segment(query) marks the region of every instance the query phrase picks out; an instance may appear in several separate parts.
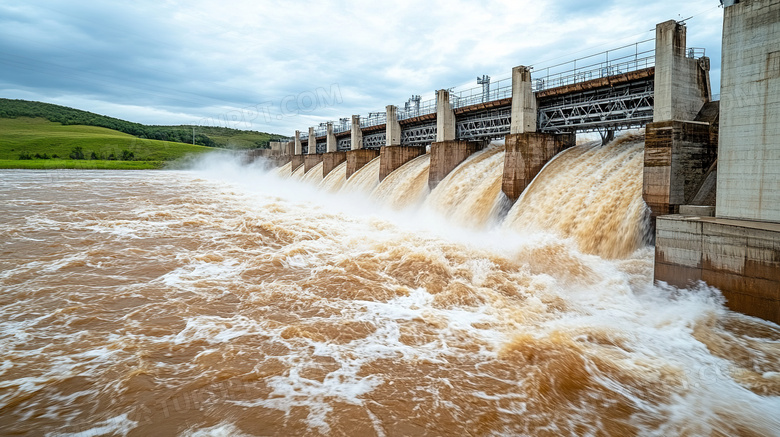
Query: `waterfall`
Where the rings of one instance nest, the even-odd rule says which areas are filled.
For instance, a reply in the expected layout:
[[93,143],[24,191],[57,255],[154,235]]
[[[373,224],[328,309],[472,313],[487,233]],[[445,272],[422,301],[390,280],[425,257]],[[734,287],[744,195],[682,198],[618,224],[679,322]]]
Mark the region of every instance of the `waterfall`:
[[607,145],[590,144],[577,146],[560,154],[546,166],[528,187],[508,213],[503,226],[521,232],[552,231],[564,237],[572,237],[583,251],[609,258],[625,257],[643,245],[646,232],[648,210],[642,198],[643,138],[631,136],[620,138]]
[[334,168],[323,180],[319,185],[320,188],[329,192],[333,193],[337,192],[342,188],[346,181],[347,162],[345,161]]
[[430,191],[428,187],[428,172],[430,164],[430,154],[424,154],[408,162],[397,169],[385,178],[372,192],[371,197],[379,202],[396,209],[400,209],[413,206],[418,205],[423,201]]
[[281,177],[285,177],[291,175],[292,169],[292,160],[284,165],[278,168],[273,170],[273,173],[277,176]]
[[307,170],[304,176],[303,175],[302,181],[314,185],[316,185],[323,181],[323,162],[321,162],[312,167],[308,172]]
[[341,191],[363,192],[367,194],[371,193],[379,183],[380,157],[376,157],[352,175],[345,183]]
[[484,227],[496,219],[501,209],[502,200],[506,198],[501,191],[501,186],[504,162],[505,150],[504,145],[492,145],[487,148],[471,156],[443,179],[426,200],[425,206],[447,217],[451,220],[461,225],[473,227]]
[[479,229],[501,224],[504,229],[520,233],[542,231],[554,233],[575,240],[581,251],[609,258],[623,258],[644,245],[647,238],[648,210],[642,198],[643,136],[625,135],[605,146],[595,143],[575,146],[561,153],[548,163],[527,188],[519,200],[512,207],[501,189],[505,154],[505,145],[493,144],[469,157],[442,180],[434,190],[428,190],[429,153],[408,162],[379,182],[380,157],[375,158],[345,181],[346,164],[339,165],[322,181],[322,164],[318,164],[303,176],[300,168],[291,176],[316,185],[328,191],[359,191],[369,194],[378,203],[397,209],[422,205],[423,209],[434,212],[461,226]]
[[292,173],[291,178],[296,180],[300,180],[303,178],[305,171],[305,165],[302,164]]

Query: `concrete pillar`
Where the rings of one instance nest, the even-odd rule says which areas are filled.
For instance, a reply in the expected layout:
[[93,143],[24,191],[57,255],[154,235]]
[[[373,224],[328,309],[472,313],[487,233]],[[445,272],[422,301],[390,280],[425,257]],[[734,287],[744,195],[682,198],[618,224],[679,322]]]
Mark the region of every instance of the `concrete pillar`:
[[656,37],[654,105],[653,123],[649,123],[646,127],[643,197],[651,209],[652,221],[659,215],[678,213],[679,206],[692,201],[707,171],[718,156],[710,138],[712,120],[702,123],[694,121],[711,97],[709,78],[709,58],[694,59],[686,56],[686,26],[673,20],[656,25]]
[[310,126],[309,130],[308,143],[307,153],[310,154],[316,154],[316,139],[315,128]]
[[430,189],[434,189],[438,184],[442,180],[461,163],[472,154],[484,148],[485,142],[469,141],[455,141],[435,142],[431,144],[431,158],[429,170],[429,177],[428,181]]
[[301,155],[302,153],[302,146],[300,136],[300,131],[296,129],[295,133],[294,146],[294,154],[297,155]]
[[381,181],[388,175],[409,161],[417,157],[426,153],[426,146],[387,146],[380,149],[380,172],[379,179]]
[[386,108],[386,146],[399,146],[401,143],[401,128],[397,116],[397,107],[393,105],[388,105]]
[[686,57],[686,28],[684,24],[678,24],[674,19],[657,25],[656,30],[654,108],[653,122],[673,120],[693,120],[705,103],[711,99],[711,94],[709,76],[709,58],[696,59]]
[[719,158],[717,175],[716,216],[780,223],[780,2],[767,0],[740,1],[724,8],[720,117]]
[[517,66],[512,69],[512,100],[511,115],[510,134],[517,134],[529,132],[536,132],[537,122],[537,103],[535,94],[532,90],[531,73],[530,68],[523,66]]
[[301,154],[297,154],[292,156],[292,164],[291,168],[292,172],[294,172],[302,165],[304,165],[305,157],[305,155]]
[[336,138],[333,132],[333,123],[328,121],[327,125],[326,144],[326,152],[328,153],[337,152],[337,143]]
[[456,140],[456,132],[455,115],[450,102],[449,91],[445,89],[437,90],[436,106],[437,110],[437,117],[436,121],[437,125],[437,134],[436,141],[439,142]]
[[341,151],[343,152],[330,152],[323,155],[323,177],[325,177],[335,168],[339,165],[346,161],[347,157],[347,152]]
[[320,154],[312,153],[305,156],[304,164],[305,168],[304,172],[308,172],[314,167],[323,161],[324,154]]
[[506,150],[502,183],[502,190],[511,200],[516,200],[548,161],[559,153],[575,144],[575,134],[550,134],[530,132],[531,133],[512,134],[508,135],[505,140]]
[[351,150],[356,150],[361,149],[363,145],[362,142],[363,137],[360,125],[360,115],[352,115],[351,124]]
[[347,160],[347,171],[346,176],[348,180],[353,174],[364,166],[369,162],[380,155],[380,151],[376,149],[359,149],[346,152]]
[[277,167],[281,167],[285,165],[289,162],[290,162],[293,155],[289,154],[283,154],[277,158]]
[[717,157],[717,146],[710,141],[710,124],[705,122],[673,120],[648,124],[646,128],[644,156],[643,187],[643,198],[650,208],[653,218],[666,214],[675,214],[679,212],[679,206],[691,203],[702,185],[709,169]]

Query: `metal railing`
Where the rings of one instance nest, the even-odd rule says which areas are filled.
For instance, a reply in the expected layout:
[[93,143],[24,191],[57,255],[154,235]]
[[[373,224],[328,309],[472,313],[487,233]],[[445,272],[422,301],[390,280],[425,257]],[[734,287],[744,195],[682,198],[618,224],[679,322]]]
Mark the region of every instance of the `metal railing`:
[[349,131],[351,130],[351,118],[341,118],[338,123],[334,123],[333,130],[334,134],[336,134]]
[[399,121],[433,113],[436,113],[436,99],[431,99],[419,103],[419,108],[414,105],[409,105],[408,110],[405,104],[401,110],[402,106],[398,106],[397,114],[397,118]]
[[386,124],[386,119],[387,115],[386,112],[372,112],[366,117],[360,117],[360,127],[362,128],[380,125],[382,124]]
[[512,96],[512,80],[511,77],[499,80],[490,84],[490,90],[486,93],[482,86],[475,87],[460,91],[452,91],[450,94],[450,100],[452,108],[455,109],[480,103],[484,103],[508,98]]
[[532,76],[532,90],[537,91],[564,86],[599,78],[645,69],[655,65],[655,39],[649,39],[643,41],[598,53],[541,69],[534,69]]
[[702,48],[690,47],[686,49],[686,57],[691,58],[698,59],[706,56],[706,53],[705,48]]

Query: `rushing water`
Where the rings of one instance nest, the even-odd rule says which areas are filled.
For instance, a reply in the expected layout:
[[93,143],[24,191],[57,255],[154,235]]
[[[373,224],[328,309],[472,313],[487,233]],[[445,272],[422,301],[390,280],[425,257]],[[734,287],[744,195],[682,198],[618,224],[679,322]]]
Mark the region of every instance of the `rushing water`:
[[392,208],[399,209],[416,206],[420,204],[430,192],[428,184],[428,171],[430,164],[430,155],[426,154],[409,161],[386,177],[372,192],[371,197],[374,201],[384,204]]
[[319,185],[323,180],[323,163],[321,162],[314,166],[308,171],[305,174],[302,179],[305,183],[313,185]]
[[459,166],[446,176],[432,192],[430,197],[426,201],[426,206],[447,217],[449,221],[473,228],[481,228],[492,224],[498,217],[502,203],[507,201],[501,189],[505,150],[503,146],[492,145],[484,150],[471,156],[463,165]]
[[[321,188],[331,193],[340,191],[346,181],[347,163],[345,161],[333,169],[323,180],[320,185]],[[280,175],[285,174],[289,175],[291,170],[289,168],[280,170]]]
[[[388,211],[375,160],[340,187],[299,170],[293,179],[290,166],[268,173],[216,159],[194,171],[0,171],[0,270],[0,435],[25,435],[543,435],[780,435],[780,326],[726,311],[719,292],[703,286],[681,291],[652,286],[652,249],[642,243],[641,172],[636,175],[637,145],[622,147],[572,149],[548,166],[502,224],[499,187],[503,150],[498,145],[469,160],[429,195],[419,179],[429,161],[422,156],[387,183],[412,190],[409,198],[391,192],[400,211]],[[466,220],[469,207],[479,217]],[[469,199],[478,188],[483,197]]]
[[626,257],[645,241],[648,227],[649,210],[642,199],[642,174],[644,161],[643,138],[626,137],[602,147],[599,143],[572,148],[558,155],[531,184],[512,208],[503,225],[519,232],[529,232],[552,230],[563,237],[572,237],[583,251],[611,258]]
[[379,184],[380,162],[380,158],[377,157],[351,175],[346,181],[340,191],[348,193],[371,193]]

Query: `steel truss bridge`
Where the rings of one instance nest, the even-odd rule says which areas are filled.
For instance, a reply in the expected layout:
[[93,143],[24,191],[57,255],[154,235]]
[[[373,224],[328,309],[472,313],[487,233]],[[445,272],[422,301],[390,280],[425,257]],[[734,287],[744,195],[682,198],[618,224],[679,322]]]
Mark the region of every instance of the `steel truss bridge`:
[[538,109],[537,124],[537,131],[557,133],[577,131],[588,132],[642,127],[653,120],[654,90],[654,81],[650,79],[608,88],[601,88],[563,95],[540,102]]
[[466,114],[456,120],[456,137],[460,139],[477,141],[484,140],[501,139],[510,133],[511,115],[511,106],[498,107],[500,108],[474,112]]

